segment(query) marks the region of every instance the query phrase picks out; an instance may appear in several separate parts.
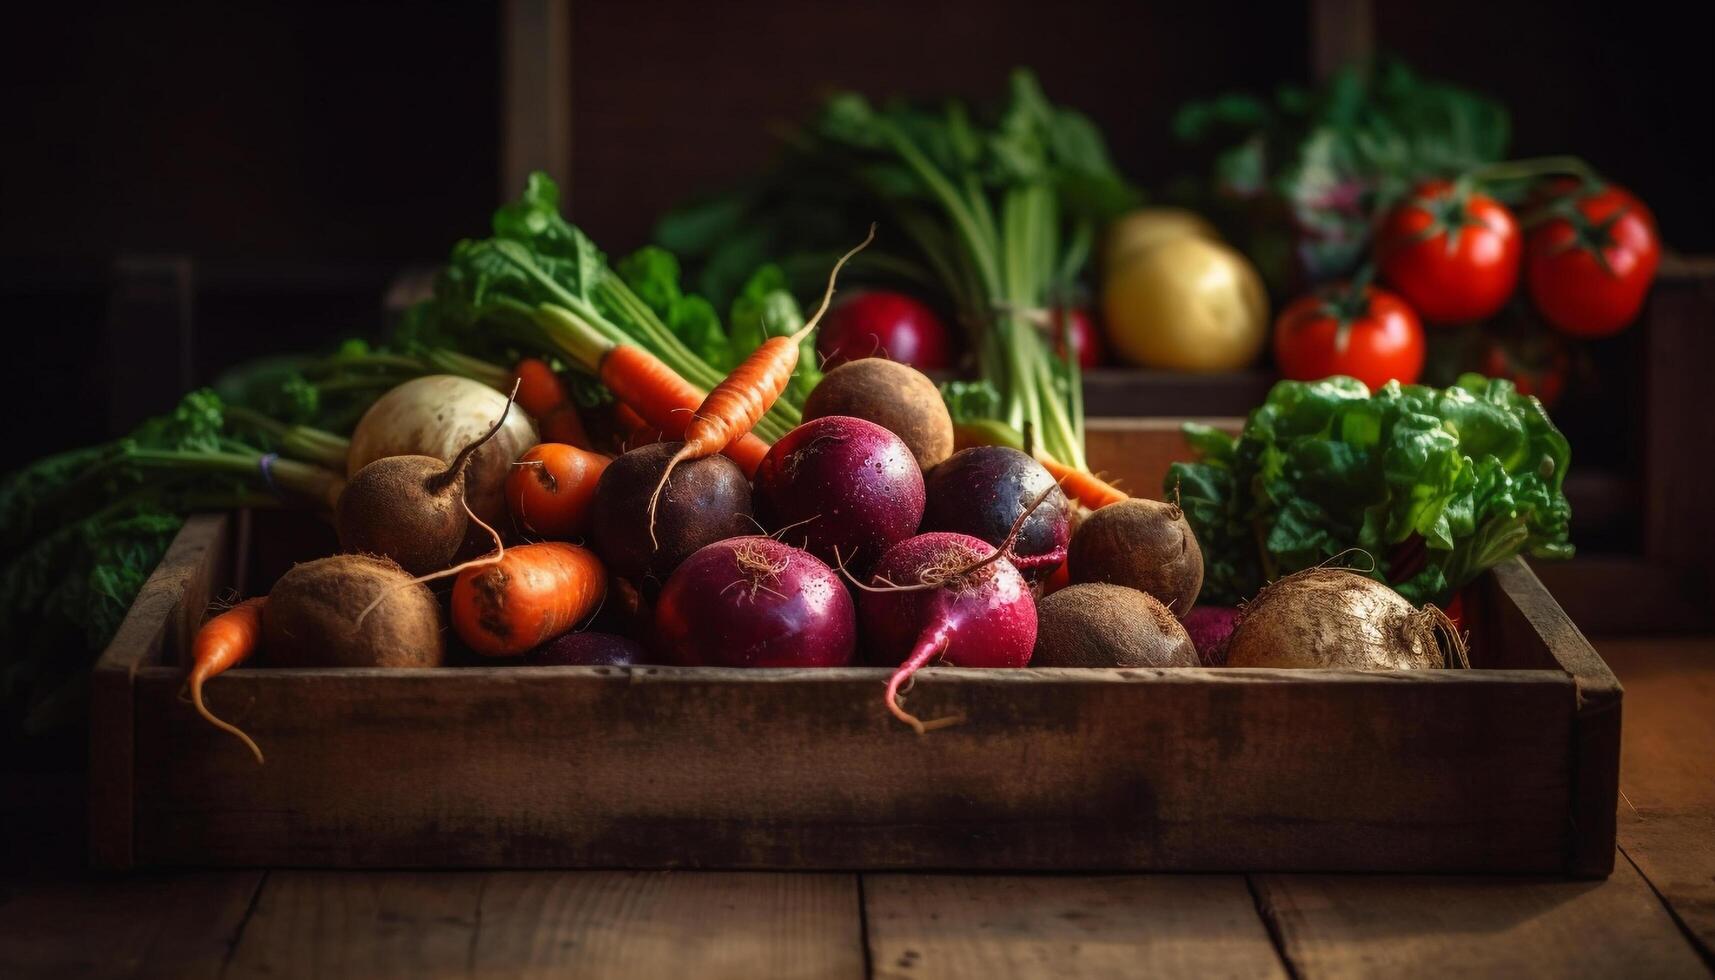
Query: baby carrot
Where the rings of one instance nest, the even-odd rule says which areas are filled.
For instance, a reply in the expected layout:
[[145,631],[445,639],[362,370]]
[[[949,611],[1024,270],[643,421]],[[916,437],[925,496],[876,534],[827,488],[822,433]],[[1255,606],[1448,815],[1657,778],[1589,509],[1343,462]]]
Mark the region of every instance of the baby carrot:
[[562,381],[546,362],[536,358],[524,358],[516,366],[513,374],[518,384],[517,403],[537,422],[539,431],[545,442],[562,443],[585,449],[589,448],[589,440],[576,406]]
[[465,570],[455,581],[451,603],[453,628],[471,649],[482,655],[497,657],[518,656],[573,629],[597,609],[605,596],[607,574],[599,559],[586,548],[562,542],[540,542],[506,549],[501,559]]
[[515,525],[521,532],[550,539],[567,539],[588,534],[590,510],[598,480],[610,461],[608,457],[565,444],[548,442],[532,447],[512,467],[505,484],[505,497]]
[[1059,483],[1065,492],[1083,506],[1093,510],[1114,503],[1129,499],[1129,495],[1094,475],[1058,462],[1044,456],[1039,456],[1038,461]]
[[239,728],[214,716],[204,703],[202,688],[207,680],[244,662],[255,652],[261,633],[261,618],[267,597],[256,597],[243,601],[209,620],[197,631],[192,644],[192,663],[187,677],[192,703],[199,714],[211,724],[239,738],[253,752],[259,764],[263,762],[263,754],[253,740]]
[[673,455],[650,499],[650,533],[654,536],[654,517],[662,491],[678,462],[706,457],[721,452],[749,432],[785,390],[797,365],[801,342],[815,329],[831,302],[838,273],[846,262],[872,242],[876,231],[872,225],[864,241],[840,258],[831,271],[820,309],[799,330],[788,336],[769,337],[706,396],[684,429],[683,446]]

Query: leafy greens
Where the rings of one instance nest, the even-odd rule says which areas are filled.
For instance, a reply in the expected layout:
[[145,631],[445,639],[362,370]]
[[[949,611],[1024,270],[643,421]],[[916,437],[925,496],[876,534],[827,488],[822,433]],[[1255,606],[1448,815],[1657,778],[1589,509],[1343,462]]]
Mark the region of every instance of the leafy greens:
[[1389,384],[1373,393],[1351,378],[1278,383],[1236,438],[1204,426],[1187,425],[1187,435],[1200,461],[1173,464],[1165,481],[1168,498],[1177,494],[1206,557],[1204,595],[1212,602],[1229,605],[1250,598],[1268,581],[1359,549],[1375,559],[1374,574],[1414,603],[1444,600],[1487,568],[1521,553],[1544,558],[1570,558],[1570,508],[1562,491],[1570,456],[1569,444],[1535,398],[1519,395],[1509,381],[1467,375],[1447,389]]

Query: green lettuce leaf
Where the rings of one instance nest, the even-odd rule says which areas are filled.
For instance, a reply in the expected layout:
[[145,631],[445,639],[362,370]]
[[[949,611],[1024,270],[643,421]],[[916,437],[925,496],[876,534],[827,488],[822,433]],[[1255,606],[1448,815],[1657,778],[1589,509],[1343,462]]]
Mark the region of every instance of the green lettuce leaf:
[[1510,382],[1468,375],[1447,389],[1390,384],[1372,393],[1351,378],[1278,383],[1236,438],[1201,426],[1187,426],[1187,436],[1200,461],[1172,466],[1165,489],[1178,495],[1205,554],[1208,601],[1228,604],[1248,599],[1268,580],[1360,551],[1374,559],[1374,573],[1415,603],[1442,601],[1485,570],[1520,553],[1549,558],[1569,557],[1570,508],[1561,490],[1570,461],[1570,447],[1536,399],[1518,395]]

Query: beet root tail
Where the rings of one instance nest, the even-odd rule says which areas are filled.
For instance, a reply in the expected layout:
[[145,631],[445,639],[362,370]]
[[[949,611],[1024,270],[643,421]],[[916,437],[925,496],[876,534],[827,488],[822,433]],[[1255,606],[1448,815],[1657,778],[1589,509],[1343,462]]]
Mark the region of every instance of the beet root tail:
[[949,638],[945,629],[925,632],[910,655],[891,676],[886,689],[885,702],[888,709],[894,716],[911,727],[919,736],[935,730],[961,723],[964,719],[962,713],[925,722],[903,708],[899,702],[900,688],[920,670],[945,651]]

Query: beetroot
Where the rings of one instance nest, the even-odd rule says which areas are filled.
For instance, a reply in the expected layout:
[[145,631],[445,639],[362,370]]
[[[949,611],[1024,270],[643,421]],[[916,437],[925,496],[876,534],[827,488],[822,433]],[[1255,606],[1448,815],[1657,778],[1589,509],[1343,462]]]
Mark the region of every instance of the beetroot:
[[916,533],[923,514],[925,496],[923,476],[910,450],[897,435],[872,422],[846,416],[824,416],[799,425],[771,448],[755,474],[754,504],[763,525],[789,543],[799,545],[825,562],[844,566],[861,578],[888,547]]
[[1238,608],[1221,606],[1196,606],[1180,620],[1191,637],[1203,666],[1225,666],[1227,645],[1240,617]]
[[661,594],[655,610],[654,647],[664,662],[685,666],[770,667],[821,667],[850,665],[856,642],[855,611],[849,594],[835,572],[811,554],[768,537],[746,536],[715,542],[697,551],[672,574]]
[[1071,534],[1069,503],[1053,477],[1036,460],[1016,449],[1003,446],[976,446],[959,451],[931,470],[926,478],[926,505],[921,527],[926,531],[952,531],[970,535],[998,547],[1014,529],[1014,524],[1043,495],[1048,494],[1023,523],[1007,557],[1030,582],[1042,579],[1065,562]]
[[614,634],[595,632],[575,632],[566,634],[538,648],[527,656],[526,663],[532,666],[629,666],[648,662],[642,646],[630,638]]
[[866,357],[884,357],[925,371],[950,368],[953,361],[951,334],[939,316],[926,304],[908,295],[886,291],[868,291],[851,296],[832,308],[818,332],[817,349],[827,368]]
[[891,547],[876,566],[870,584],[860,594],[862,621],[869,654],[874,662],[899,665],[887,684],[886,703],[889,711],[920,733],[958,720],[946,718],[924,724],[898,704],[899,686],[933,659],[957,667],[1021,668],[1029,664],[1036,637],[1038,615],[1027,584],[1013,565],[985,541],[960,533],[935,532],[916,536]]

